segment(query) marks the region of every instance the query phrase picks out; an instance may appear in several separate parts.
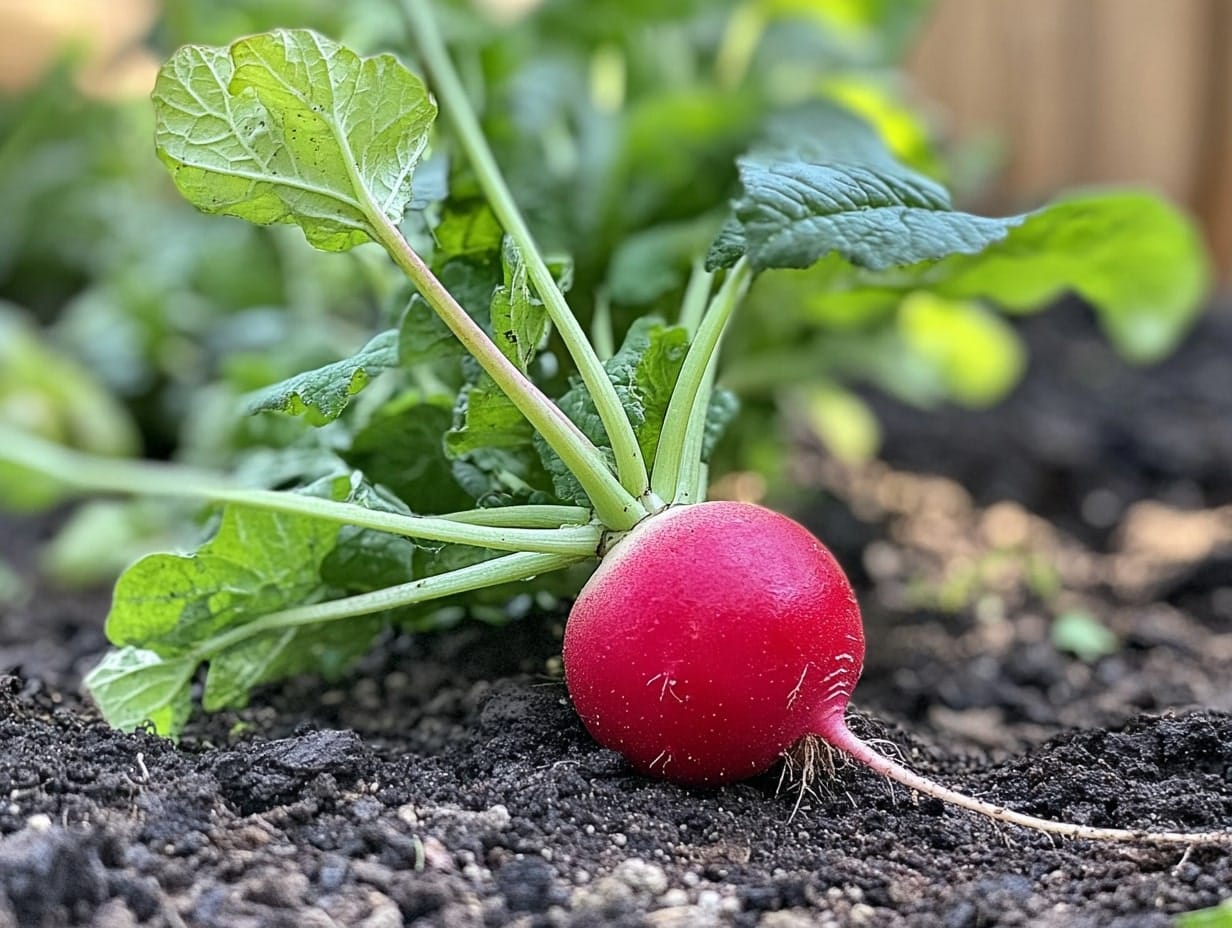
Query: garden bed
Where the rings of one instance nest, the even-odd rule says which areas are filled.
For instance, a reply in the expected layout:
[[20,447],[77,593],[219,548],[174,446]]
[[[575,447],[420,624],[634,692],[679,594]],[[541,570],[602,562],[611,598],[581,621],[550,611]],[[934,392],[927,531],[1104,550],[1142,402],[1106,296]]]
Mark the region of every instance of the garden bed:
[[[251,709],[195,720],[178,748],[149,735],[111,732],[79,694],[80,676],[102,650],[106,596],[42,591],[0,619],[0,838],[0,926],[92,925],[589,925],[1166,926],[1174,914],[1216,904],[1232,884],[1230,849],[1095,845],[1002,828],[912,795],[861,768],[846,767],[804,789],[776,776],[714,791],[689,790],[633,775],[619,756],[591,742],[569,706],[557,664],[563,615],[531,617],[501,630],[468,623],[445,635],[393,638],[338,684],[303,679],[259,693]],[[991,412],[921,416],[877,399],[888,432],[884,463],[853,472],[804,447],[797,475],[820,493],[803,515],[851,569],[865,610],[870,658],[855,700],[857,729],[895,744],[910,765],[964,791],[1038,815],[1098,825],[1212,830],[1232,823],[1232,394],[1227,378],[1232,326],[1227,314],[1208,317],[1177,355],[1146,377],[1120,366],[1076,306],[1028,321],[1034,367],[1009,404]],[[51,522],[5,520],[1,552],[25,570]],[[1059,636],[1052,619],[1060,613],[1079,631],[1106,630],[1086,660],[1072,654],[1092,642]]]

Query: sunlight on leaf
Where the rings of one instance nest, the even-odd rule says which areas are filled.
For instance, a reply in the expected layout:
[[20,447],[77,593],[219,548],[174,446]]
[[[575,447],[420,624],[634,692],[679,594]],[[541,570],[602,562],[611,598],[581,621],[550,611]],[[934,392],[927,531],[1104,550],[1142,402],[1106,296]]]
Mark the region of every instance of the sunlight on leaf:
[[106,627],[111,642],[158,648],[164,654],[190,650],[193,645],[229,626],[304,600],[319,585],[319,565],[336,543],[340,526],[323,520],[228,505],[216,535],[192,555],[155,554],[142,559],[127,570],[118,581]]
[[180,49],[161,69],[154,92],[157,149],[183,195],[200,210],[239,217],[260,224],[297,223],[315,247],[338,252],[375,238],[371,216],[375,211],[397,223],[411,199],[411,175],[423,151],[437,110],[421,81],[390,55],[362,59],[351,50],[307,30],[280,31],[243,38],[226,49],[193,45]]
[[167,660],[156,652],[129,646],[109,652],[102,661],[85,679],[87,689],[109,723],[120,730],[132,730],[145,723],[150,723],[160,735],[175,737],[191,710],[190,684],[199,662],[194,656]]
[[827,383],[802,391],[805,420],[816,435],[836,458],[847,463],[858,464],[868,461],[876,454],[881,442],[881,430],[875,415],[866,403],[857,395],[832,383]]
[[959,402],[972,407],[988,406],[1001,399],[1020,378],[1026,366],[1025,350],[1013,329],[1008,323],[973,302],[948,300],[923,292],[910,295],[899,308],[898,331],[906,346],[936,369],[950,396]]

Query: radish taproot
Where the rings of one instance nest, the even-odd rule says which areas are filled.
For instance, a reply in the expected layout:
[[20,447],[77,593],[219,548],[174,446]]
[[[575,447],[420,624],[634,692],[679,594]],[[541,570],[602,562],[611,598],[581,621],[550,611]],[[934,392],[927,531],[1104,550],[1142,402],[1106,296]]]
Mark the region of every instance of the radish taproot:
[[740,502],[714,501],[669,508],[645,520],[616,542],[575,602],[565,629],[563,659],[567,688],[585,726],[598,743],[622,753],[639,772],[688,785],[717,786],[761,773],[804,738],[816,737],[862,764],[918,792],[1002,822],[1076,838],[1177,843],[1229,842],[1232,832],[1151,832],[1059,822],[1024,814],[951,790],[893,761],[851,732],[844,715],[863,666],[864,639],[859,609],[851,585],[832,553],[800,524],[767,508]]

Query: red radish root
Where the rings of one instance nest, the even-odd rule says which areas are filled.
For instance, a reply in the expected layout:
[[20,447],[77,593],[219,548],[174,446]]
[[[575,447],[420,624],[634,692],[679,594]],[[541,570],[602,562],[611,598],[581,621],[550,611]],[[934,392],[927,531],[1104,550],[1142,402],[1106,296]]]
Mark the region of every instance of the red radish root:
[[1232,842],[1232,832],[1151,832],[1063,823],[1015,812],[944,787],[880,753],[849,730],[844,714],[863,667],[864,641],[859,609],[851,585],[831,553],[801,525],[768,509],[745,503],[717,501],[671,508],[645,520],[615,544],[578,597],[566,627],[563,655],[568,690],[586,727],[598,742],[621,753],[641,772],[688,785],[719,785],[762,773],[801,739],[813,734],[860,763],[920,793],[1002,822],[1065,836],[1110,841],[1148,841],[1173,843]]

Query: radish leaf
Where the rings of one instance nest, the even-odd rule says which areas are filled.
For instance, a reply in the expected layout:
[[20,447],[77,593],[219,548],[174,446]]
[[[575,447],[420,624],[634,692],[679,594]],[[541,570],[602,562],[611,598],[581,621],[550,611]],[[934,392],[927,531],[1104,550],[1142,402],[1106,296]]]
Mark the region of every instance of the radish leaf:
[[153,554],[139,561],[119,578],[107,623],[108,638],[116,644],[154,648],[169,656],[188,652],[194,644],[228,627],[308,598],[320,587],[319,565],[336,544],[340,526],[322,520],[227,505],[216,535],[192,555]]
[[201,704],[206,711],[246,706],[249,692],[256,686],[302,673],[317,673],[328,679],[337,677],[353,660],[368,651],[374,638],[385,622],[381,616],[362,616],[345,622],[302,626],[259,633],[211,656]]
[[349,449],[340,452],[350,466],[361,471],[373,482],[391,491],[398,499],[417,502],[423,512],[446,512],[470,508],[475,502],[458,484],[452,474],[453,463],[445,453],[441,436],[449,429],[453,416],[451,400],[445,397],[423,398],[410,394],[385,406],[355,434]]
[[[529,286],[526,267],[515,244],[506,237],[501,252],[502,283],[491,293],[488,320],[493,339],[503,354],[523,372],[527,372],[535,352],[547,336],[549,323],[545,307],[533,294]],[[534,429],[505,393],[485,374],[480,374],[474,382],[464,387],[459,399],[455,426],[446,435],[446,447],[451,455],[457,456],[487,448],[530,448]],[[568,290],[572,270],[569,264],[558,264],[550,269],[562,290]]]
[[1141,191],[1108,191],[1064,199],[1030,215],[1007,239],[977,256],[954,256],[931,270],[920,269],[920,278],[942,294],[955,297],[988,299],[1015,311],[1037,311],[1068,291],[1075,291],[1096,309],[1101,323],[1114,345],[1131,361],[1157,361],[1174,348],[1198,312],[1210,284],[1210,270],[1198,231],[1182,213],[1157,197]]
[[1002,398],[1021,376],[1026,366],[1025,350],[1012,326],[1004,319],[969,301],[950,300],[923,291],[910,294],[900,307],[897,330],[905,350],[917,356],[936,372],[948,395],[957,401],[971,407],[989,406]]
[[504,233],[490,207],[481,200],[471,200],[460,203],[448,201],[443,205],[441,219],[433,230],[438,259],[475,256],[484,256],[500,249]]
[[250,398],[247,409],[250,414],[268,411],[275,411],[304,416],[312,425],[321,426],[337,419],[348,405],[352,397],[366,387],[374,376],[398,364],[399,334],[398,330],[387,330],[374,337],[356,355],[312,371],[305,372],[259,391]]
[[[494,252],[462,258],[446,258],[436,270],[439,279],[472,318],[486,329],[490,329],[490,308],[493,295],[502,280],[502,271]],[[400,364],[408,366],[445,359],[463,359],[467,357],[465,350],[445,324],[420,295],[416,293],[411,299],[400,326],[399,351]]]
[[407,367],[429,363],[448,358],[457,359],[465,355],[464,350],[453,334],[421,295],[416,293],[411,298],[399,325],[398,358],[400,365]]
[[455,414],[455,425],[445,435],[445,447],[451,455],[457,457],[469,452],[495,448],[506,449],[529,446],[535,430],[508,397],[485,375],[477,382],[463,388]]
[[758,270],[824,265],[827,311],[832,316],[847,304],[866,317],[876,304],[891,306],[911,290],[926,289],[946,297],[987,299],[1013,310],[1033,310],[1073,290],[1094,306],[1109,337],[1129,359],[1156,360],[1172,349],[1200,306],[1210,280],[1207,262],[1196,231],[1178,211],[1157,198],[1141,192],[1107,192],[1069,198],[1023,215],[991,219],[954,210],[944,187],[897,162],[871,127],[833,104],[815,103],[768,121],[765,141],[739,162],[742,193],[706,258],[709,268],[729,267],[744,254]]
[[[520,253],[511,239],[506,237],[502,251],[503,285],[494,293],[491,305],[491,323],[494,339],[504,354],[525,374],[537,349],[547,336],[549,321],[544,306],[532,293],[528,283],[527,270]],[[555,274],[558,279],[563,275]]]
[[735,222],[726,226],[708,260],[710,269],[730,266],[743,252],[755,269],[807,267],[833,251],[858,267],[880,270],[979,251],[1000,240],[1026,217],[992,219],[954,211],[948,191],[935,181],[896,162],[874,129],[847,111],[827,103],[817,103],[770,122],[768,142],[738,160],[742,194],[734,203]]
[[[87,685],[109,722],[129,729],[148,719],[161,734],[176,735],[188,713],[188,685],[201,662],[210,663],[202,702],[208,710],[243,704],[252,686],[304,671],[339,673],[351,659],[366,651],[384,619],[364,616],[336,626],[307,624],[228,639],[236,629],[283,609],[315,601],[331,591],[360,592],[366,585],[384,587],[394,574],[400,583],[412,578],[412,543],[402,538],[307,517],[231,505],[224,508],[216,535],[189,556],[155,554],[136,562],[119,579],[107,623],[108,638],[119,647],[87,678]],[[356,474],[323,478],[304,491],[379,509],[407,512],[406,507],[378,492]],[[346,581],[330,583],[341,571]],[[363,572],[351,569],[362,562]]]
[[939,261],[880,271],[853,267],[832,256],[819,262],[801,276],[766,279],[773,303],[799,306],[804,316],[832,328],[874,319],[880,314],[892,315],[909,294],[924,290],[949,299],[983,299],[1012,312],[1036,312],[1071,290],[1091,304],[1111,341],[1125,357],[1142,363],[1160,359],[1175,347],[1198,312],[1210,282],[1210,269],[1196,229],[1181,212],[1149,193],[1129,190],[1094,193],[1061,200],[1027,216],[1022,224],[977,255],[954,255]]
[[239,40],[227,49],[199,46],[183,47],[161,68],[154,91],[157,149],[183,195],[200,210],[243,218],[258,224],[298,223],[310,243],[323,250],[340,251],[376,238],[369,216],[376,210],[397,223],[411,200],[411,175],[424,149],[436,109],[421,81],[389,54],[361,60],[354,52],[309,30],[281,30]]
[[190,685],[199,662],[195,657],[165,658],[155,651],[126,646],[107,653],[86,678],[85,684],[110,725],[123,730],[132,730],[145,723],[152,724],[157,734],[175,737],[191,712]]

